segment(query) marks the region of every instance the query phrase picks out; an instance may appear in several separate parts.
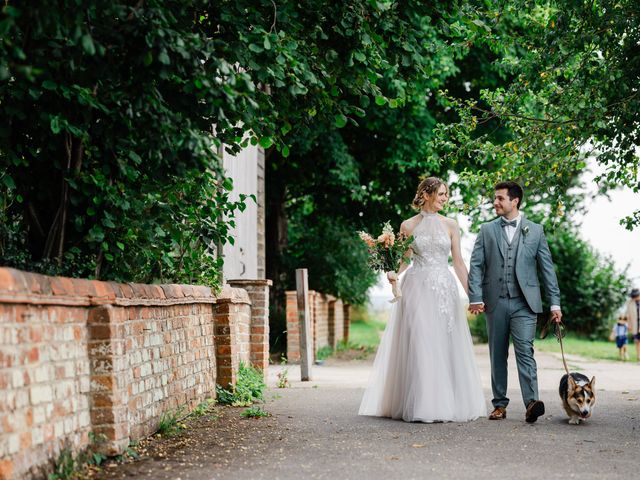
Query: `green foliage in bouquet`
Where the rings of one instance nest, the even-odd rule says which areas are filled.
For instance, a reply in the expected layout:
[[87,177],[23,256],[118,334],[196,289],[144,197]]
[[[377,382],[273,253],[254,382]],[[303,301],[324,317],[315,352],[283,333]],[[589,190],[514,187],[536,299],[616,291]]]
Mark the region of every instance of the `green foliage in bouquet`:
[[368,265],[375,271],[380,271],[387,272],[392,271],[397,272],[403,258],[413,241],[413,236],[406,236],[402,233],[395,234],[389,222],[384,223],[381,235],[375,239],[369,234],[365,232],[359,232],[360,237],[368,247],[369,253]]

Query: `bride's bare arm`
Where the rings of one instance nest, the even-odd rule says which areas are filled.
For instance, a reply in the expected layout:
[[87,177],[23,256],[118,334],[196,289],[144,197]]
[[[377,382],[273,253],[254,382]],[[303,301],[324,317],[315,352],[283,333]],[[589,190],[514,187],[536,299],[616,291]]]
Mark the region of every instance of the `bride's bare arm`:
[[[388,277],[388,279],[391,283],[397,280],[397,276],[404,272],[408,268],[410,264],[410,259],[412,255],[412,251],[410,248],[404,253],[403,258],[396,276]],[[409,220],[402,223],[400,229],[400,233],[401,233],[407,236],[411,235],[413,228],[407,225]]]
[[460,228],[455,220],[451,219],[450,222],[451,250],[454,270],[463,287],[468,296],[468,271],[461,254]]

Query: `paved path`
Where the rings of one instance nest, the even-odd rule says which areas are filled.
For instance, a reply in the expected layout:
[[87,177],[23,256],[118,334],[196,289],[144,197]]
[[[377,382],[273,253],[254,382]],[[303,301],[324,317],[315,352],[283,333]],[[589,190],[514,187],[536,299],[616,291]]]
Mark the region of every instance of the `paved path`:
[[[633,363],[593,362],[569,356],[570,369],[597,376],[598,399],[594,416],[585,425],[569,426],[557,393],[558,382],[563,373],[562,363],[557,355],[537,352],[541,397],[547,405],[547,414],[532,425],[526,424],[517,379],[514,360],[510,366],[509,417],[506,421],[490,421],[483,419],[468,423],[421,424],[357,416],[357,410],[371,367],[371,361],[341,363],[334,360],[313,369],[314,381],[301,383],[295,366],[289,366],[292,388],[270,390],[276,396],[265,405],[287,433],[262,453],[258,461],[239,466],[239,470],[222,474],[219,478],[381,478],[428,478],[521,479],[578,478],[582,479],[635,478],[640,465],[640,365]],[[488,350],[484,345],[476,348],[487,401],[490,397]],[[271,367],[269,374],[270,385],[274,385],[277,371],[282,367]]]
[[[570,426],[562,410],[556,389],[564,368],[557,355],[537,352],[541,397],[547,405],[547,414],[531,425],[525,422],[514,362],[510,365],[509,418],[503,421],[478,420],[467,423],[422,424],[358,416],[357,411],[373,361],[343,362],[332,360],[313,369],[314,382],[299,382],[299,367],[288,366],[292,387],[285,389],[275,388],[276,376],[281,366],[270,367],[265,409],[274,415],[270,418],[240,419],[241,408],[220,410],[225,417],[188,430],[175,440],[166,439],[173,445],[165,454],[158,451],[141,461],[108,469],[95,478],[116,479],[128,478],[162,480],[261,479],[501,479],[633,479],[640,467],[640,365],[635,363],[591,362],[570,356],[570,368],[597,377],[598,398],[594,417],[584,425]],[[490,397],[488,352],[484,345],[476,348],[488,406]]]

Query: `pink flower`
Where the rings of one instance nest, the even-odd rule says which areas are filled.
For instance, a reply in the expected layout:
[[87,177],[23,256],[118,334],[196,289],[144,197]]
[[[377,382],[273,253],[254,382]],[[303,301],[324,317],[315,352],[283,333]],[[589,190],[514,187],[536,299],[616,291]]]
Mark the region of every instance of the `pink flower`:
[[384,232],[377,238],[377,242],[380,243],[384,244],[384,246],[388,248],[394,245],[395,241],[395,235],[391,232]]
[[375,240],[368,233],[364,232],[359,232],[360,237],[365,243],[368,247],[372,247],[375,246]]

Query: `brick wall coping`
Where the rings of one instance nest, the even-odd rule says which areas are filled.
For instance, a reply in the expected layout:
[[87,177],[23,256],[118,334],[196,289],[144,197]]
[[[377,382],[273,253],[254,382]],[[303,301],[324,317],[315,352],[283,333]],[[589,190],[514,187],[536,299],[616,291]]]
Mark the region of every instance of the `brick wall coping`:
[[273,281],[269,279],[229,279],[228,283],[235,286],[235,285],[239,286],[248,285],[255,286],[253,285],[264,286],[273,286]]
[[240,304],[245,304],[252,305],[248,292],[246,290],[238,288],[234,288],[226,284],[216,299],[216,303],[221,304],[225,303]]
[[246,291],[226,286],[218,296],[207,286],[173,284],[154,285],[148,284],[110,282],[62,277],[54,277],[8,268],[0,268],[0,303],[81,306],[104,305],[108,304],[120,306],[158,306],[201,303],[251,303]]
[[[338,298],[330,294],[324,294],[320,292],[313,290],[309,290],[309,293],[312,293],[325,296],[327,301],[334,301],[338,300]],[[297,291],[295,290],[288,290],[284,293],[290,295],[297,295]]]

